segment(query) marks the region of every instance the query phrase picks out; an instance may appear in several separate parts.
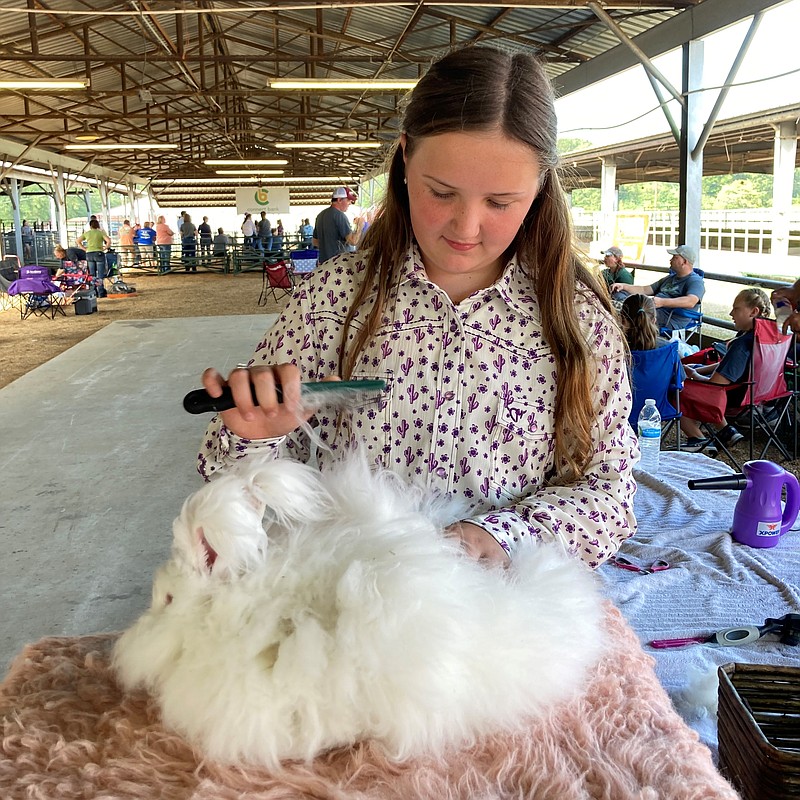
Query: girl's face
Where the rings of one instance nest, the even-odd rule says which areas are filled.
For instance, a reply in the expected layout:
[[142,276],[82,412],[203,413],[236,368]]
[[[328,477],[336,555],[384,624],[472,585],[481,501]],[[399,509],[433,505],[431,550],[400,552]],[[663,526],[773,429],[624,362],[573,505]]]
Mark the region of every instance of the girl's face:
[[759,316],[759,311],[758,307],[747,305],[742,295],[736,295],[730,315],[737,331],[743,331],[753,329],[755,318]]
[[404,155],[412,225],[428,277],[458,302],[476,290],[490,286],[498,277],[502,269],[501,256],[515,238],[528,211],[538,193],[541,170],[534,152],[527,146],[498,132],[452,132],[424,138],[419,141],[410,157],[405,158],[405,136],[401,140]]

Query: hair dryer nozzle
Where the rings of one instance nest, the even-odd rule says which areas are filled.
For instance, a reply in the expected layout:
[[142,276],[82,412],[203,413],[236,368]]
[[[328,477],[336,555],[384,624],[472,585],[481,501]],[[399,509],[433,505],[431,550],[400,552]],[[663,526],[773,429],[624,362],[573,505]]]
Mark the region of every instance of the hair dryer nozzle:
[[734,474],[708,478],[688,480],[687,485],[690,490],[722,489],[744,490],[748,484],[746,476],[742,473],[736,473]]

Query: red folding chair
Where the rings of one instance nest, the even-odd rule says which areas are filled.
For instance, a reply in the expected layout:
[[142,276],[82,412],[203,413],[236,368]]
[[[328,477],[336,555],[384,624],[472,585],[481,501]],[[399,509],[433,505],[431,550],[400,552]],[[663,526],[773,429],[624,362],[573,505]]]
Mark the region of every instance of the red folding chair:
[[787,417],[794,393],[786,387],[784,368],[794,336],[780,334],[774,320],[759,318],[755,320],[752,356],[750,360],[748,380],[725,385],[702,381],[685,381],[681,396],[681,410],[684,416],[696,420],[709,439],[706,448],[713,443],[726,453],[738,470],[742,468],[711,425],[724,426],[729,421],[733,424],[750,428],[749,457],[753,460],[755,435],[757,429],[767,438],[759,456],[762,460],[773,445],[787,460],[793,457],[778,435],[778,430]]
[[283,260],[275,262],[265,262],[263,267],[262,288],[258,301],[259,306],[267,305],[267,299],[270,294],[276,303],[281,299],[292,294],[294,287],[293,273],[290,264]]

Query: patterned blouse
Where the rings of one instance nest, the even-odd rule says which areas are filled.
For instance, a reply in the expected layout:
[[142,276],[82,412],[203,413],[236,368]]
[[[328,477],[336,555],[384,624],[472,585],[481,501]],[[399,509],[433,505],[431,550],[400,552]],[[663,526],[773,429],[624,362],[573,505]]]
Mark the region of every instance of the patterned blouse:
[[[363,349],[352,378],[383,378],[388,385],[383,395],[350,414],[337,431],[336,416],[317,414],[317,433],[335,454],[318,453],[321,466],[354,440],[366,447],[370,460],[415,483],[462,500],[469,509],[463,519],[487,530],[509,554],[534,539],[555,540],[594,569],[635,532],[633,466],[638,456],[637,440],[628,422],[631,399],[620,330],[589,292],[578,290],[576,300],[579,318],[596,359],[594,395],[597,399],[597,417],[592,433],[595,452],[579,481],[557,487],[546,482],[555,475],[554,450],[555,359],[542,333],[537,299],[516,259],[512,259],[496,283],[456,304],[426,276],[418,250],[413,247],[389,296],[380,328]],[[354,252],[332,259],[301,285],[277,322],[258,346],[250,365],[294,362],[306,381],[337,373],[343,321],[364,273],[363,255]],[[311,457],[308,439],[300,430],[275,440],[249,440],[236,436],[215,417],[208,428],[199,457],[198,472],[208,480],[217,471],[256,452],[306,461]],[[351,331],[362,323],[365,314],[357,313]]]

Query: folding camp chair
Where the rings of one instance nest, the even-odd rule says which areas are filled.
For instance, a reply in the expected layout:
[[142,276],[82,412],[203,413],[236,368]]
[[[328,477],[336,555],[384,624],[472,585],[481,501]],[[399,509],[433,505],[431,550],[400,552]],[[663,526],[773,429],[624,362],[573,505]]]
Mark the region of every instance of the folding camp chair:
[[300,279],[304,278],[311,274],[316,268],[318,264],[319,251],[315,249],[303,249],[290,252],[290,259],[294,276]]
[[266,306],[268,294],[272,296],[274,302],[278,302],[282,298],[291,295],[294,285],[292,270],[290,264],[283,260],[273,262],[265,262],[263,267],[262,282],[262,289],[258,301],[259,306]]
[[[633,394],[632,408],[629,418],[631,426],[636,429],[639,415],[646,399],[651,398],[655,400],[662,420],[662,437],[666,437],[673,426],[676,431],[676,449],[681,450],[680,427],[677,423],[681,416],[680,390],[683,386],[683,371],[678,351],[678,342],[671,342],[670,344],[651,350],[631,352],[630,378]],[[674,395],[675,407],[670,400],[670,395]]]
[[66,300],[61,288],[51,280],[49,268],[40,266],[33,265],[20,267],[20,277],[9,285],[8,294],[12,297],[16,296],[22,321],[31,316],[46,316],[53,320],[58,312],[65,317],[64,305]]
[[724,426],[728,423],[750,428],[749,459],[753,459],[756,430],[763,432],[766,440],[759,456],[762,460],[773,445],[786,460],[792,457],[777,431],[787,418],[793,394],[787,387],[784,375],[785,364],[794,336],[780,334],[774,320],[756,318],[754,328],[753,350],[750,360],[747,380],[725,385],[702,381],[687,381],[682,392],[682,411],[686,417],[697,420],[701,428],[708,435],[708,441],[701,451],[712,444],[721,448],[738,470],[742,468],[712,425]]

